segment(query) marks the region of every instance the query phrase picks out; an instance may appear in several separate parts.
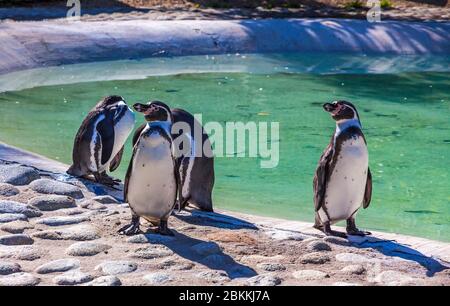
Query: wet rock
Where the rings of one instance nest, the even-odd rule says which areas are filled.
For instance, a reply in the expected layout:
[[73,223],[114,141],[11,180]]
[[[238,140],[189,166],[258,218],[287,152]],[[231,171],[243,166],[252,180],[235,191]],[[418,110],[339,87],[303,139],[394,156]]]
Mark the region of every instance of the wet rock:
[[30,218],[36,217],[40,217],[42,214],[40,211],[33,207],[28,205],[13,201],[5,200],[0,200],[0,214],[6,214],[4,213],[13,214],[22,214]]
[[329,244],[325,242],[318,240],[314,240],[316,241],[311,241],[307,246],[307,250],[312,252],[321,251],[330,251],[332,250]]
[[25,221],[27,221],[28,220],[26,216],[23,214],[13,214],[7,213],[5,214],[0,214],[0,223],[6,223],[20,220]]
[[27,185],[31,182],[40,178],[39,172],[32,168],[24,166],[18,165],[0,165],[0,183],[6,183],[14,185]]
[[25,246],[0,246],[0,258],[8,258],[20,260],[31,261],[41,258],[41,257],[44,253],[44,252],[33,246],[27,245]]
[[134,272],[137,268],[137,264],[133,262],[127,261],[108,261],[102,263],[95,267],[95,270],[100,270],[103,274],[110,275],[115,275],[129,273]]
[[294,278],[302,280],[318,280],[322,279],[329,278],[329,275],[327,273],[315,270],[299,270],[292,273],[292,274]]
[[375,277],[373,281],[380,284],[387,286],[401,286],[412,285],[417,284],[417,280],[400,272],[396,271],[389,270],[387,271],[382,272]]
[[54,283],[58,285],[75,285],[84,283],[89,282],[93,280],[93,278],[91,275],[84,273],[79,270],[72,270],[74,271],[69,271],[55,277],[54,279]]
[[2,245],[6,245],[10,246],[15,245],[30,245],[34,243],[34,240],[29,236],[25,234],[12,234],[10,235],[6,235],[0,236],[0,244]]
[[115,276],[103,276],[96,278],[92,281],[85,284],[83,285],[88,286],[121,286],[122,284],[119,278]]
[[330,257],[322,252],[316,252],[307,254],[301,256],[300,261],[301,263],[306,264],[323,264],[330,261],[331,259]]
[[130,257],[146,259],[160,258],[169,256],[174,255],[172,251],[166,247],[160,246],[155,246],[157,245],[143,248],[136,249],[134,253],[130,254]]
[[206,270],[208,271],[203,271],[196,274],[196,278],[203,279],[209,282],[214,283],[222,283],[230,280],[230,279],[224,271],[212,270]]
[[171,276],[169,274],[161,272],[155,272],[157,273],[153,273],[147,274],[142,278],[146,281],[151,285],[160,285],[168,282],[172,280]]
[[166,236],[155,234],[138,234],[140,235],[135,235],[128,238],[126,242],[133,243],[141,243],[139,244],[148,243],[164,243],[172,241],[173,241],[177,238],[170,236]]
[[207,256],[212,254],[216,254],[221,252],[221,249],[216,243],[212,242],[202,242],[191,247],[192,250],[199,255],[203,256]]
[[37,220],[36,223],[40,224],[44,224],[50,226],[58,226],[75,224],[91,220],[88,216],[83,216],[77,215],[75,216],[59,216],[44,218]]
[[17,188],[10,184],[4,183],[0,183],[0,196],[7,197],[13,196],[18,194],[21,192]]
[[282,280],[278,277],[273,275],[257,275],[247,280],[247,284],[251,286],[275,286],[281,284]]
[[341,271],[345,273],[356,275],[360,275],[365,273],[366,272],[366,268],[364,266],[357,264],[355,265],[351,265],[344,267]]
[[73,256],[92,256],[102,252],[104,252],[111,248],[111,246],[104,244],[100,243],[88,242],[79,242],[72,244],[66,251],[67,254]]
[[68,271],[74,269],[78,269],[80,266],[80,261],[75,259],[69,259],[61,259],[49,262],[44,264],[40,266],[36,269],[36,273],[41,274],[45,274],[57,272],[63,272]]
[[64,195],[72,197],[76,199],[80,199],[84,197],[82,192],[80,188],[69,184],[49,179],[39,179],[32,182],[29,186],[31,189],[39,193],[46,194]]
[[279,271],[283,271],[287,269],[286,268],[283,264],[277,263],[261,263],[257,265],[257,267],[263,270],[271,272]]
[[57,195],[41,195],[43,196],[38,196],[31,199],[28,204],[42,211],[52,211],[61,209],[72,208],[76,207],[75,201],[72,197]]
[[118,201],[113,197],[109,195],[104,195],[100,196],[96,196],[91,199],[99,203],[104,204],[119,204],[119,201]]
[[323,241],[329,243],[342,246],[350,246],[351,244],[348,240],[344,238],[331,236],[328,236],[323,238]]
[[0,277],[0,286],[34,286],[39,284],[40,280],[40,279],[36,277],[29,273],[19,272],[20,273],[15,273]]
[[0,262],[0,275],[6,275],[21,272],[22,270],[20,265],[16,263]]
[[76,225],[71,227],[60,229],[40,231],[32,234],[33,237],[42,239],[55,240],[64,240],[85,241],[93,240],[101,238],[98,232],[93,226],[89,225]]
[[336,260],[342,262],[362,263],[369,262],[372,260],[362,255],[351,253],[341,253],[336,255]]
[[28,222],[22,221],[14,221],[2,225],[0,228],[2,230],[9,233],[16,234],[23,233],[25,229],[30,229],[34,228],[34,226]]

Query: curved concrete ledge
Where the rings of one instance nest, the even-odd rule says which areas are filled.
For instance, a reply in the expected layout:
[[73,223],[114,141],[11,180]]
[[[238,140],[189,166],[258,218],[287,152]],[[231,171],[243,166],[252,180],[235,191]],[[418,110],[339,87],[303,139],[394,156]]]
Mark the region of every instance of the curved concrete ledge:
[[0,74],[32,68],[96,61],[165,56],[234,53],[291,52],[333,52],[387,54],[450,54],[450,23],[422,22],[399,22],[391,21],[376,23],[358,20],[316,19],[272,19],[270,20],[228,20],[151,21],[147,20],[127,21],[93,22],[46,21],[38,22],[0,23]]

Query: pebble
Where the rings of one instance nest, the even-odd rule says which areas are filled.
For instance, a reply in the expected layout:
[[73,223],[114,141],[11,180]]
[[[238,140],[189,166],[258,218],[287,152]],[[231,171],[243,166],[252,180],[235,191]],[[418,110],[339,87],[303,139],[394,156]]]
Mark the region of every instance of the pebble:
[[81,224],[83,225],[76,225],[71,227],[60,229],[40,231],[32,234],[33,237],[42,239],[55,240],[63,240],[86,241],[93,240],[101,238],[98,232],[93,226],[89,225]]
[[28,205],[30,205],[42,211],[52,211],[61,209],[72,208],[76,207],[75,201],[72,197],[59,195],[44,195],[35,197],[28,201]]
[[0,214],[0,223],[6,223],[20,220],[25,221],[27,221],[28,220],[26,216],[23,214],[16,214],[6,213],[4,214]]
[[319,251],[330,251],[332,250],[329,244],[325,242],[317,240],[313,241],[311,241],[311,242],[307,244],[307,250],[311,252]]
[[33,207],[25,204],[13,201],[7,200],[0,200],[0,214],[8,213],[11,214],[22,214],[28,217],[28,218],[39,217],[43,215],[40,211]]
[[84,283],[89,282],[93,280],[93,278],[91,275],[84,273],[79,270],[72,270],[74,271],[69,271],[55,277],[54,279],[54,283],[58,285],[75,285]]
[[357,264],[355,265],[350,265],[345,267],[341,270],[342,272],[356,275],[360,275],[366,272],[366,268],[364,266]]
[[281,284],[282,280],[279,277],[271,275],[259,275],[252,277],[247,280],[247,284],[251,286],[275,286]]
[[40,279],[36,277],[29,273],[19,272],[20,273],[15,273],[0,277],[0,286],[34,286],[40,283]]
[[155,234],[138,234],[140,235],[135,235],[128,238],[126,242],[133,243],[137,243],[141,244],[146,243],[164,243],[172,241],[174,241],[176,238],[172,236],[166,236]]
[[27,185],[31,182],[35,180],[40,178],[39,172],[32,168],[24,166],[18,165],[0,165],[0,183],[6,183],[14,185]]
[[20,193],[19,189],[10,184],[6,183],[0,183],[0,196],[8,197],[16,195]]
[[92,281],[85,284],[83,285],[86,286],[121,286],[122,283],[121,282],[119,278],[115,276],[102,276],[97,278],[96,278]]
[[403,273],[396,271],[391,270],[387,270],[387,271],[382,272],[379,274],[374,278],[374,282],[387,286],[401,286],[417,284],[417,281],[413,278],[403,274]]
[[335,256],[337,261],[343,262],[362,263],[373,261],[371,259],[366,257],[362,255],[351,253],[340,253]]
[[307,254],[301,256],[300,261],[302,264],[323,264],[330,261],[331,259],[328,255],[324,254],[321,252],[316,252]]
[[283,271],[287,269],[286,268],[283,264],[277,263],[261,263],[257,265],[257,267],[263,270],[271,272],[279,271]]
[[6,232],[14,234],[23,233],[25,229],[30,229],[34,228],[34,226],[28,222],[22,221],[14,221],[2,225],[0,228],[2,230]]
[[327,236],[328,237],[324,237],[323,240],[325,242],[342,246],[349,246],[352,244],[346,239],[341,237]]
[[110,275],[115,275],[129,273],[134,272],[137,268],[137,264],[133,262],[127,261],[108,261],[102,263],[95,267],[95,270],[101,270],[103,274]]
[[329,278],[329,275],[326,273],[320,271],[314,270],[299,270],[292,273],[292,274],[294,278],[302,280],[317,280],[327,278]]
[[216,254],[221,252],[221,248],[216,243],[212,242],[202,242],[191,247],[192,250],[199,255],[203,256],[207,256],[212,254]]
[[216,283],[220,283],[225,282],[230,280],[230,279],[227,274],[223,271],[212,270],[208,270],[206,271],[202,271],[198,273],[195,275],[197,278],[206,280],[209,282]]
[[102,252],[104,252],[111,248],[111,246],[104,244],[100,243],[88,242],[79,242],[72,244],[66,251],[67,254],[73,256],[92,256]]
[[96,196],[91,199],[99,203],[104,204],[119,204],[119,201],[117,200],[113,197],[109,195],[104,195],[100,196]]
[[80,268],[80,261],[76,259],[72,259],[68,258],[70,259],[61,259],[49,262],[42,265],[37,268],[36,269],[36,273],[41,274],[45,274],[57,272],[64,272],[69,270],[76,269]]
[[30,245],[34,243],[34,241],[29,235],[23,234],[9,234],[11,235],[6,235],[0,236],[0,244],[2,245],[6,245],[10,246],[15,245]]
[[150,259],[157,258],[165,257],[173,255],[173,251],[172,251],[166,247],[160,246],[152,246],[150,247],[140,248],[136,250],[135,251],[134,253],[130,254],[130,257],[146,259]]
[[172,279],[170,275],[166,273],[160,272],[155,272],[157,273],[153,273],[147,274],[142,278],[146,281],[151,285],[160,285],[167,282],[171,281]]
[[34,246],[26,245],[24,246],[0,246],[0,258],[8,258],[20,260],[31,261],[41,258],[44,252]]
[[76,215],[74,216],[58,216],[43,218],[36,221],[36,223],[40,224],[44,224],[50,226],[58,226],[75,224],[91,220],[88,216],[84,216]]
[[22,270],[20,265],[16,263],[2,262],[0,262],[0,275],[6,275],[21,272]]
[[29,186],[32,190],[44,194],[48,194],[63,195],[72,197],[76,199],[80,199],[84,197],[82,192],[80,188],[69,184],[49,179],[39,179],[32,182]]

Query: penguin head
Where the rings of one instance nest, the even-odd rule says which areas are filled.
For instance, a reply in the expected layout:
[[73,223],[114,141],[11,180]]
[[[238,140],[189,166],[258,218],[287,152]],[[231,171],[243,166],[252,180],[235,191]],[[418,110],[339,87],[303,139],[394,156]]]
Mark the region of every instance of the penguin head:
[[155,121],[172,122],[172,114],[170,109],[165,103],[158,101],[151,101],[146,104],[138,103],[134,104],[133,107],[136,111],[144,114],[146,121],[150,122]]
[[114,112],[114,117],[115,119],[121,116],[124,112],[129,111],[131,112],[128,107],[126,103],[124,98],[120,96],[112,95],[113,96],[108,96],[104,98],[97,104],[96,108],[101,108],[106,111]]
[[335,121],[354,120],[358,120],[359,122],[359,115],[357,111],[355,106],[351,103],[347,101],[342,100],[338,100],[331,103],[325,103],[323,106],[324,110],[330,113],[332,117]]

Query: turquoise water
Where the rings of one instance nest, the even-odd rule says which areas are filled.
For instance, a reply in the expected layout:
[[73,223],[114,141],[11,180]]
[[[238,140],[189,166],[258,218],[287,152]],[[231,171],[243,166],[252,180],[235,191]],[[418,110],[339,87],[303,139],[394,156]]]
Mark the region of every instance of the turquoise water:
[[[339,99],[349,100],[358,107],[369,147],[370,164],[374,178],[374,192],[371,207],[359,213],[357,221],[361,228],[409,234],[450,242],[450,163],[450,79],[448,58],[421,59],[354,57],[330,56],[325,59],[292,55],[253,56],[245,55],[230,63],[229,57],[220,58],[190,57],[181,74],[167,75],[177,71],[176,63],[183,62],[182,58],[157,60],[160,62],[130,61],[38,70],[29,82],[34,88],[27,88],[19,74],[9,77],[0,78],[0,88],[10,88],[0,93],[0,140],[70,164],[73,138],[84,116],[103,95],[120,94],[130,103],[158,98],[173,107],[181,107],[193,113],[202,113],[204,121],[275,121],[280,123],[280,163],[275,169],[260,169],[260,158],[216,158],[216,185],[214,191],[214,205],[220,208],[289,219],[313,221],[312,180],[317,162],[334,130],[334,123],[321,107],[323,102]],[[132,149],[128,144],[123,162],[114,176],[123,178]],[[159,75],[145,76],[150,74],[145,68],[160,66]],[[122,75],[114,75],[118,66]],[[169,72],[164,73],[164,66],[170,66]],[[20,90],[11,90],[15,83]],[[137,116],[139,125],[143,117]]]

